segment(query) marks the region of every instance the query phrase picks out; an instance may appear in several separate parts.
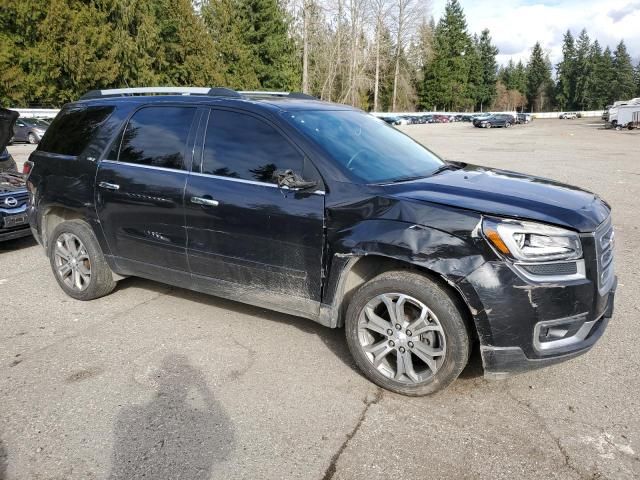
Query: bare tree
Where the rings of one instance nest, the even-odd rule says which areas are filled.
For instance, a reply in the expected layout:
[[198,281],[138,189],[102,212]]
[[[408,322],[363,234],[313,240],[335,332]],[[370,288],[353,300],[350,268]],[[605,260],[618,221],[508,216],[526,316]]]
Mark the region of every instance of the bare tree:
[[396,46],[394,58],[395,63],[392,102],[392,110],[396,110],[397,103],[398,89],[400,77],[401,58],[404,51],[415,33],[417,25],[419,25],[425,17],[429,9],[429,4],[428,0],[395,0],[393,20],[394,20]]
[[370,4],[374,19],[375,51],[375,62],[374,85],[374,111],[378,111],[379,107],[380,74],[381,64],[381,50],[382,32],[385,27],[385,22],[389,14],[391,6],[391,0],[370,0]]

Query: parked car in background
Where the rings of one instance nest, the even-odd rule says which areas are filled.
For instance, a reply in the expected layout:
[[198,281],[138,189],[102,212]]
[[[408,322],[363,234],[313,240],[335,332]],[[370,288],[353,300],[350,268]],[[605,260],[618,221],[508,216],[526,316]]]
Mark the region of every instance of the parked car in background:
[[578,118],[578,117],[577,113],[573,112],[564,112],[559,115],[559,119],[574,119]]
[[521,124],[526,124],[530,123],[533,119],[532,115],[527,113],[518,113],[516,116],[516,123]]
[[433,116],[433,123],[450,123],[449,116],[440,114]]
[[33,144],[37,144],[44,135],[50,124],[44,120],[31,118],[27,119],[21,118],[15,122],[13,141],[26,142]]
[[25,183],[24,176],[16,171],[16,163],[6,149],[13,132],[14,123],[19,116],[17,112],[0,108],[0,152],[3,152],[0,156],[0,241],[27,236],[31,234],[27,218],[27,213],[28,194]]
[[[358,109],[324,102],[299,94],[253,94],[224,89],[180,89],[142,89],[93,92],[62,109],[29,161],[30,225],[50,260],[53,275],[63,291],[72,298],[88,301],[111,293],[122,276],[139,276],[311,319],[331,328],[343,327],[349,349],[365,376],[380,386],[407,395],[426,395],[445,388],[462,372],[477,341],[485,374],[494,378],[563,361],[588,351],[602,335],[612,315],[615,287],[613,235],[609,205],[591,192],[529,175],[454,162],[446,162],[415,141]],[[250,326],[237,324],[238,331],[251,336]],[[296,357],[282,359],[295,367]]]
[[401,123],[401,119],[397,117],[393,116],[384,116],[382,117],[377,117],[387,123],[394,126],[402,124]]
[[508,128],[515,123],[515,119],[513,115],[503,114],[494,114],[488,117],[482,117],[476,118],[473,122],[473,126],[480,128],[490,128],[501,127]]

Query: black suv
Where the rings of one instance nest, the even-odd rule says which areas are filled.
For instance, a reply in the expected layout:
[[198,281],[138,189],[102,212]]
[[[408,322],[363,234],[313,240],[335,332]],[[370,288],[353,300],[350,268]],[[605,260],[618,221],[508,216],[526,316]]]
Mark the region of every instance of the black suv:
[[345,327],[347,342],[355,360],[366,376],[384,388],[408,395],[428,394],[444,388],[458,376],[467,363],[473,343],[478,342],[486,375],[494,378],[563,361],[588,351],[603,333],[612,313],[616,279],[613,268],[613,235],[609,206],[594,194],[556,182],[517,173],[443,161],[409,137],[362,111],[296,94],[262,94],[219,89],[138,89],[96,91],[63,108],[30,158],[31,228],[49,256],[55,279],[69,296],[86,301],[111,293],[120,277],[139,276],[311,319],[329,327]]

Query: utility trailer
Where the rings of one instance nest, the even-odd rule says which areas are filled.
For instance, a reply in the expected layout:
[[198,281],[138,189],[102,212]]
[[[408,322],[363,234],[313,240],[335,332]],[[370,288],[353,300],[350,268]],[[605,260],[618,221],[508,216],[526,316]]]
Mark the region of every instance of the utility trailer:
[[620,130],[624,128],[628,128],[630,130],[640,127],[638,124],[640,119],[640,104],[631,104],[618,107],[616,123],[613,125],[616,130]]
[[[607,113],[607,120],[613,128],[619,129],[618,124],[623,125],[618,118],[620,110],[627,106],[636,106],[640,105],[640,97],[629,100],[623,101],[616,101],[609,109]],[[619,128],[623,128],[622,126]]]

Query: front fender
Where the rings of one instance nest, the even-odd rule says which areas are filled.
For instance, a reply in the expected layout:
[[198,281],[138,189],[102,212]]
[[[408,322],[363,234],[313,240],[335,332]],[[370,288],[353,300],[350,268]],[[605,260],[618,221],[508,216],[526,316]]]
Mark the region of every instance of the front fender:
[[456,282],[468,275],[487,261],[486,254],[472,237],[463,238],[435,228],[403,221],[380,219],[372,219],[363,221],[337,233],[332,243],[333,254],[340,256],[352,256],[379,255],[422,267],[435,272],[451,282]]

